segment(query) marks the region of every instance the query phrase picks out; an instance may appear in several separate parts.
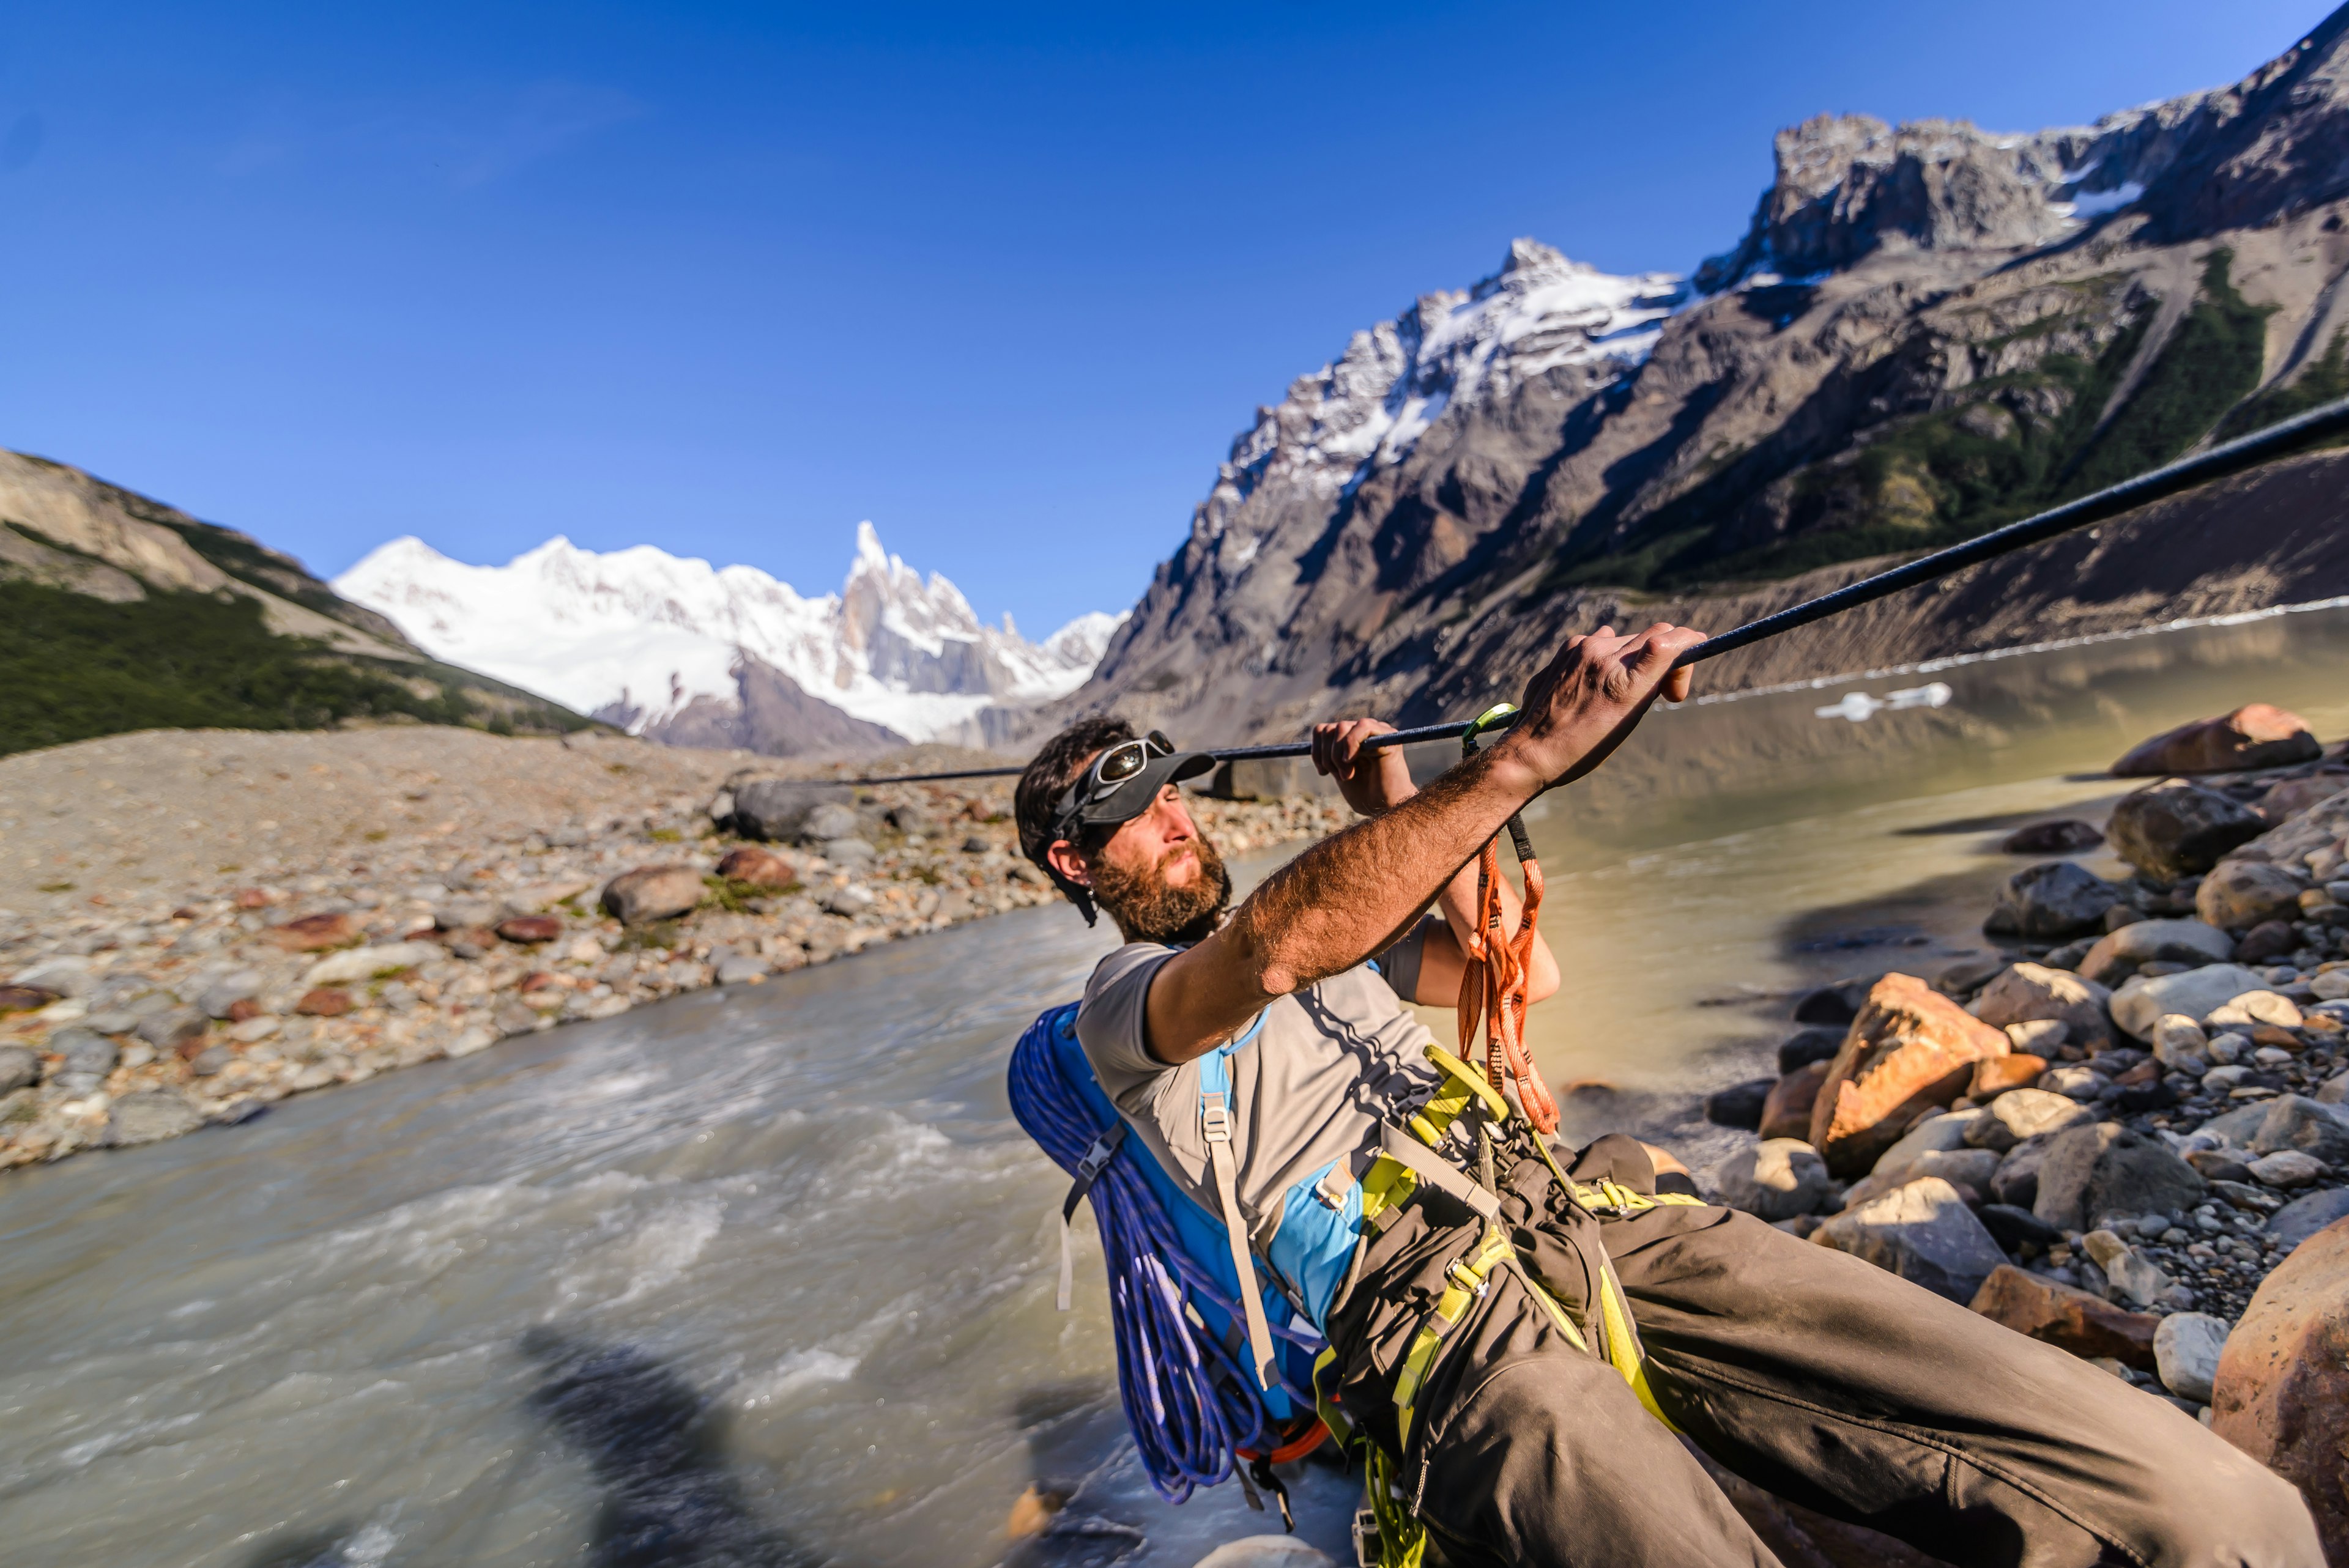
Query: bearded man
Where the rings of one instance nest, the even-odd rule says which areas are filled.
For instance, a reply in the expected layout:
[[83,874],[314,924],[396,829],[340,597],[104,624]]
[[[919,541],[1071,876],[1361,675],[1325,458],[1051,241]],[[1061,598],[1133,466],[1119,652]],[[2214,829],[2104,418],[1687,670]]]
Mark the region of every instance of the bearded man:
[[[1230,880],[1174,787],[1214,763],[1112,719],[1086,720],[1048,743],[1019,780],[1016,807],[1023,849],[1088,915],[1098,903],[1125,939],[1092,973],[1075,1026],[1089,1064],[1138,1139],[1203,1208],[1243,1227],[1247,1247],[1333,1347],[1340,1407],[1399,1464],[1402,1498],[1453,1563],[1671,1567],[1776,1563],[1678,1437],[1770,1491],[1966,1565],[2323,1568],[2314,1526],[2294,1489],[2169,1405],[2063,1351],[2016,1334],[1891,1274],[1720,1206],[1622,1202],[1600,1212],[1570,1189],[1604,1181],[1652,1196],[1658,1182],[1640,1144],[1618,1134],[1547,1159],[1512,1160],[1475,1213],[1454,1202],[1464,1173],[1440,1170],[1332,1252],[1299,1243],[1330,1227],[1293,1196],[1302,1183],[1340,1217],[1363,1212],[1350,1192],[1441,1082],[1422,1052],[1432,1037],[1403,1003],[1451,1004],[1468,958],[1454,933],[1475,930],[1474,856],[1526,803],[1600,765],[1660,695],[1683,699],[1689,673],[1670,667],[1700,634],[1661,623],[1635,634],[1573,637],[1529,685],[1519,722],[1494,745],[1415,791],[1396,749],[1362,750],[1385,727],[1363,720],[1317,728],[1313,758],[1365,820],[1306,851],[1226,914]],[[1644,1347],[1647,1402],[1565,1315],[1593,1315],[1610,1264]],[[1433,1303],[1491,1243],[1485,1212],[1506,1233],[1515,1266],[1475,1270],[1477,1289],[1430,1364],[1408,1365]],[[1529,959],[1532,997],[1556,989],[1556,964],[1539,943]],[[1203,1099],[1204,1063],[1223,1088]]]

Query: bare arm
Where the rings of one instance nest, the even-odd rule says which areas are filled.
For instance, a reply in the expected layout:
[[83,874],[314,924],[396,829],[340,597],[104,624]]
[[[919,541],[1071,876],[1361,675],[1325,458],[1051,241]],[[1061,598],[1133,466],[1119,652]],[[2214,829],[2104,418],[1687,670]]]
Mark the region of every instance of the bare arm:
[[[1640,634],[1617,637],[1609,628],[1572,639],[1528,685],[1520,722],[1488,750],[1463,762],[1412,798],[1318,844],[1266,881],[1216,933],[1162,965],[1151,985],[1146,1008],[1149,1049],[1169,1064],[1192,1059],[1237,1035],[1272,1000],[1359,964],[1394,938],[1440,894],[1508,818],[1544,789],[1587,774],[1625,738],[1665,685],[1671,660],[1702,639],[1695,632],[1659,624]],[[1686,693],[1687,672],[1671,675],[1669,695],[1676,701]]]
[[[1334,779],[1348,803],[1364,816],[1381,816],[1418,793],[1399,748],[1363,751],[1363,743],[1374,736],[1392,732],[1392,727],[1378,720],[1360,719],[1316,726],[1313,758],[1317,770]],[[1477,859],[1474,858],[1444,886],[1435,902],[1445,921],[1423,938],[1418,982],[1411,1000],[1428,1005],[1450,1005],[1457,999],[1468,960],[1463,939],[1478,935]],[[1546,939],[1537,931],[1529,960],[1526,999],[1538,1003],[1557,991],[1559,972]],[[1498,889],[1502,931],[1514,933],[1520,916],[1521,900],[1505,877]]]

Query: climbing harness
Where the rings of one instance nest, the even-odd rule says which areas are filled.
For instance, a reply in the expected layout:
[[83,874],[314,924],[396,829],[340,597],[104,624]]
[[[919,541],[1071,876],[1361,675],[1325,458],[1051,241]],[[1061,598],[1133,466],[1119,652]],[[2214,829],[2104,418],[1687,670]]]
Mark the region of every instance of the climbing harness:
[[[2312,442],[2349,433],[2349,398],[2344,398],[1928,555],[1720,634],[1677,657],[1673,668],[1692,665],[1868,603],[2097,523],[2162,499],[2292,453]],[[1026,770],[1021,765],[836,780],[843,785],[861,786],[1016,776]],[[1391,731],[1364,740],[1364,750],[1462,738],[1475,721],[1454,722]],[[1313,750],[1309,741],[1208,748],[1219,761],[1306,757]]]

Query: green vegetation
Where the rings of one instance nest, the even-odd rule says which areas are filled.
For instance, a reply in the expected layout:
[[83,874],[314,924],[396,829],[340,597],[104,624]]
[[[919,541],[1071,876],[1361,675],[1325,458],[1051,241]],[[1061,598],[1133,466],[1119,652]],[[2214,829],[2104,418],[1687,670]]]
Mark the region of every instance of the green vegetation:
[[2349,328],[2334,334],[2323,356],[2283,384],[2240,406],[2221,425],[2218,433],[2223,439],[2245,435],[2349,396],[2349,362],[2344,362],[2344,353],[2349,351]]
[[[2031,368],[1973,382],[1961,405],[1879,427],[1862,446],[1794,471],[1785,534],[1762,546],[1723,550],[1751,490],[1719,480],[1660,511],[1630,549],[1558,565],[1542,587],[1550,591],[1583,583],[1670,591],[1705,582],[1777,578],[1853,559],[1945,547],[2172,460],[2220,425],[2257,409],[2253,428],[2349,392],[2341,344],[2290,387],[2239,409],[2261,377],[2268,308],[2246,303],[2230,281],[2231,252],[2218,248],[2206,256],[2196,300],[2110,420],[2104,416],[2152,326],[2153,312],[2140,308],[2093,359],[2075,353],[2048,353]],[[2105,307],[2121,280],[2104,277],[2079,284],[2084,310],[2050,315],[1980,346],[1988,355],[2016,342],[2048,336]]]
[[[266,630],[257,601],[229,593],[152,593],[143,601],[116,603],[26,581],[0,581],[0,755],[124,731],[155,727],[313,728],[351,718],[406,718],[438,724],[480,723],[481,706],[464,691],[402,666],[341,655],[308,640],[279,636]],[[549,728],[577,718],[542,703]]]

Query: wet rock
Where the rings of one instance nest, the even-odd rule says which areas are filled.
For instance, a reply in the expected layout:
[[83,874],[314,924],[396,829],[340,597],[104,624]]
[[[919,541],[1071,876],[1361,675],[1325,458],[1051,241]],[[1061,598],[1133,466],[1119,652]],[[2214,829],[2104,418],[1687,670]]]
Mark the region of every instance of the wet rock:
[[691,913],[705,892],[699,872],[688,865],[661,865],[638,868],[617,875],[605,885],[599,898],[600,906],[626,924],[640,924],[677,918]]
[[307,989],[355,983],[434,962],[443,956],[442,949],[434,943],[415,941],[347,949],[315,963],[305,972],[300,984]]
[[2085,1358],[2107,1357],[2150,1371],[2157,1364],[2154,1342],[2160,1320],[2149,1315],[2127,1311],[2092,1295],[2004,1263],[1992,1272],[1970,1304],[1972,1310],[2011,1329]]
[[2133,977],[2113,992],[2110,1008],[2112,1019],[2123,1031],[2138,1039],[2149,1039],[2155,1023],[2165,1015],[2177,1014],[2199,1020],[2244,992],[2264,988],[2265,981],[2255,972],[2233,964],[2213,964],[2175,974]]
[[2271,919],[2253,925],[2242,937],[2237,947],[2236,958],[2247,965],[2266,964],[2290,955],[2300,946],[2300,939],[2292,925],[2285,920]]
[[348,991],[336,987],[317,987],[306,991],[296,1000],[294,1010],[298,1015],[316,1017],[336,1017],[352,1011],[356,1004]]
[[2207,1188],[2203,1177],[2163,1142],[2133,1130],[2108,1122],[2071,1128],[2050,1136],[2039,1168],[2033,1210],[2040,1218],[2066,1230],[2085,1230],[2105,1213],[2183,1212],[2203,1201]]
[[1906,1159],[1895,1158],[1889,1150],[1869,1175],[1850,1186],[1842,1203],[1847,1211],[1865,1204],[1877,1197],[1921,1178],[1935,1177],[1946,1181],[1971,1202],[1986,1198],[2001,1157],[1997,1152],[1979,1148],[1963,1147],[1952,1150],[1930,1149]]
[[2173,1283],[2163,1270],[2132,1248],[2111,1230],[2098,1229],[2084,1235],[2081,1247],[2106,1275],[2115,1297],[2147,1308],[2164,1301]]
[[2108,829],[2113,851],[2141,872],[2162,882],[2209,871],[2226,852],[2268,830],[2266,820],[2227,795],[2177,778],[2130,793],[2114,807]]
[[1977,1063],[1968,1090],[1968,1097],[1983,1105],[2014,1091],[2035,1085],[2050,1065],[2044,1057],[2026,1051],[2013,1050],[2008,1056]]
[[2244,1144],[2253,1153],[2262,1155],[2291,1150],[2306,1153],[2330,1166],[2349,1165],[2349,1125],[2326,1106],[2301,1095],[2288,1095],[2271,1101],[2256,1132]]
[[853,796],[843,787],[779,779],[753,779],[736,783],[732,788],[730,825],[745,837],[787,842],[800,838],[810,815],[826,805],[845,807]]
[[2316,759],[2323,751],[2304,720],[2293,712],[2255,702],[2217,717],[2195,721],[2142,742],[2113,765],[2111,771],[2116,778],[2237,771],[2284,766]]
[[2026,825],[2013,831],[1998,845],[2004,853],[2044,855],[2070,853],[2095,847],[2104,841],[2106,834],[2091,824],[2077,820],[2064,819]]
[[1973,1302],[1991,1273],[2007,1265],[2003,1253],[1953,1187],[1940,1178],[1927,1177],[1910,1182],[1826,1221],[1811,1236],[1812,1243],[1834,1246],[1962,1304]]
[[158,1089],[125,1095],[112,1103],[106,1140],[119,1147],[129,1147],[182,1135],[202,1126],[202,1114],[182,1095],[175,1090]]
[[2247,1170],[2251,1178],[2267,1186],[2283,1190],[2292,1190],[2309,1185],[2329,1173],[2324,1162],[2297,1149],[2286,1149],[2261,1157],[2249,1163]]
[[2273,1239],[2280,1252],[2289,1252],[2316,1233],[2349,1217],[2349,1188],[2333,1188],[2307,1194],[2282,1206],[2268,1221],[2265,1233]]
[[2230,1329],[2221,1318],[2197,1312],[2182,1312],[2164,1317],[2156,1331],[2154,1345],[2158,1374],[2163,1385],[2178,1397],[2201,1404],[2209,1403],[2220,1357]]
[[2076,967],[2081,978],[2110,986],[2124,983],[2142,965],[2152,962],[2174,963],[2191,967],[2230,961],[2235,955],[2236,943],[2224,931],[2197,919],[2147,919],[2111,931],[2094,944]]
[[314,952],[340,947],[359,940],[363,934],[356,921],[348,913],[330,913],[307,915],[269,929],[265,935],[270,942],[288,952]]
[[2211,1430],[2298,1487],[2314,1516],[2329,1563],[2349,1562],[2349,1223],[2336,1223],[2305,1241],[2261,1283],[2221,1351],[2210,1404]]
[[766,962],[752,954],[729,954],[715,965],[716,983],[722,985],[751,984],[763,980],[769,973]]
[[564,927],[559,918],[547,915],[521,915],[502,920],[494,928],[495,934],[506,941],[521,944],[534,944],[554,941],[562,935]]
[[1831,1060],[1840,1046],[1846,1031],[1843,1027],[1823,1026],[1805,1028],[1780,1044],[1777,1050],[1777,1068],[1781,1077],[1814,1062]]
[[2302,881],[2274,865],[2244,860],[2223,861],[2203,879],[2195,894],[2196,913],[2205,923],[2230,932],[2246,931],[2262,923],[2276,919],[2290,920],[2297,917]]
[[1759,1128],[1767,1097],[1777,1080],[1765,1078],[1737,1084],[1707,1095],[1702,1103],[1704,1119],[1713,1125],[1752,1130]]
[[1838,1175],[1868,1171],[1919,1114],[1931,1106],[1946,1106],[1969,1086],[1976,1061],[2007,1055],[2010,1044],[2003,1033],[1971,1016],[1951,1001],[1912,976],[1892,973],[1876,984],[1832,1064],[1813,1107],[1809,1140]]
[[0,1046],[0,1095],[38,1083],[41,1065],[38,1056],[29,1048],[19,1045]]
[[1995,1241],[2009,1253],[2043,1253],[2064,1242],[2063,1231],[2043,1221],[2025,1207],[1991,1202],[1977,1208],[1976,1212]]
[[2111,1028],[2106,1011],[2111,994],[2103,986],[2078,975],[2026,962],[2013,964],[1990,982],[1968,1009],[1983,1022],[1998,1027],[2044,1020],[2065,1025],[2065,1043],[2080,1046],[2094,1054],[2110,1040]]
[[1990,1196],[1998,1202],[2030,1209],[2035,1202],[2039,1171],[2053,1135],[2044,1135],[2024,1140],[2005,1153],[1992,1177]]
[[1969,1124],[1964,1136],[1969,1146],[2002,1154],[2025,1140],[2094,1121],[2095,1110],[2065,1096],[2037,1088],[2017,1088],[1998,1097],[1984,1108],[1984,1114]]
[[2002,887],[1996,906],[1982,926],[1986,933],[2053,939],[2102,931],[2103,913],[2119,899],[2116,889],[2073,862],[2055,860],[2016,872]]
[[1825,1163],[1810,1145],[1793,1139],[1770,1139],[1733,1152],[1717,1171],[1715,1184],[1723,1203],[1773,1222],[1812,1212],[1825,1200],[1832,1182]]
[[1881,975],[1845,979],[1804,994],[1795,1003],[1790,1016],[1795,1023],[1840,1027],[1853,1022],[1865,1002],[1868,994]]
[[1788,1139],[1807,1140],[1814,1103],[1830,1071],[1830,1060],[1815,1060],[1785,1074],[1767,1092],[1756,1129],[1764,1139]]
[[740,845],[729,851],[719,862],[715,873],[724,880],[762,889],[783,890],[798,886],[799,877],[796,867],[784,857],[753,845]]
[[204,1013],[196,1008],[181,1006],[147,1015],[140,1020],[133,1031],[135,1037],[161,1052],[175,1052],[189,1042],[201,1039],[209,1028],[209,1020]]

